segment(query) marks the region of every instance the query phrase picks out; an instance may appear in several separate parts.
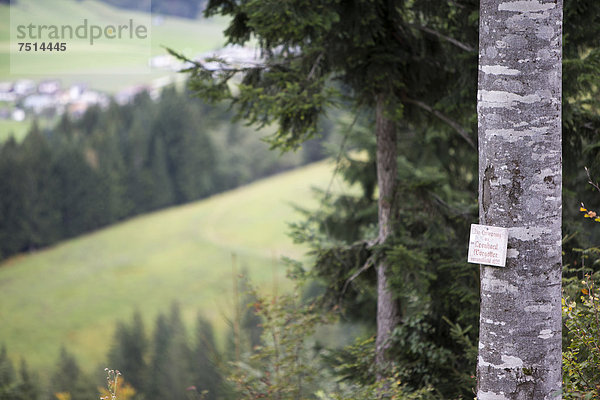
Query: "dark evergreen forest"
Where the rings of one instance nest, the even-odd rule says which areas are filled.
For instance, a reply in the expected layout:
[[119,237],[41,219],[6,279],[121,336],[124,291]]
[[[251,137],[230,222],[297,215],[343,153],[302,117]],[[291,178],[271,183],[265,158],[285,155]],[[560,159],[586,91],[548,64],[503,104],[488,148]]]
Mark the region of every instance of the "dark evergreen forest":
[[318,142],[314,141],[295,154],[282,155],[270,151],[258,134],[248,134],[248,129],[231,121],[233,115],[223,106],[210,106],[184,93],[168,88],[156,102],[145,93],[138,95],[132,103],[122,106],[112,103],[107,109],[91,108],[82,117],[74,119],[64,114],[54,129],[40,129],[36,123],[21,144],[9,139],[0,148],[0,260],[23,251],[33,251],[63,239],[72,237],[136,215],[200,199],[284,170],[322,158],[324,154]]
[[[254,308],[246,307],[245,304],[256,304],[258,300],[243,275],[237,282],[240,293],[240,313],[238,321],[230,321],[230,328],[224,340],[219,341],[210,322],[203,317],[200,310],[193,326],[185,326],[179,306],[175,301],[155,318],[151,327],[147,326],[139,313],[135,312],[129,321],[117,321],[114,336],[105,339],[109,349],[102,364],[97,366],[94,374],[88,374],[73,354],[73,349],[63,346],[57,355],[55,364],[42,371],[29,370],[26,360],[22,360],[16,366],[8,356],[6,346],[0,343],[0,400],[54,400],[68,393],[70,400],[90,400],[99,398],[99,391],[106,383],[105,365],[123,372],[119,388],[119,399],[164,399],[181,400],[201,398],[207,400],[236,398],[226,377],[232,371],[231,364],[240,361],[240,354],[250,354],[263,343],[261,337],[263,331],[261,319]],[[218,350],[224,345],[226,350]]]
[[[222,368],[225,362],[218,353],[212,326],[199,315],[192,337],[188,337],[177,304],[173,303],[168,313],[158,315],[152,330],[147,329],[138,313],[134,314],[130,322],[122,321],[118,323],[105,363],[124,372],[128,376],[122,378],[120,389],[122,397],[125,390],[137,393],[135,398],[156,399],[188,399],[190,392],[207,391],[211,394],[205,399],[221,399],[225,389],[223,383]],[[105,382],[104,367],[98,365],[97,372],[94,376],[86,374],[69,348],[63,347],[57,356],[55,365],[45,371],[50,379],[41,379],[38,371],[31,371],[23,359],[17,369],[8,357],[6,347],[0,345],[0,399],[13,400],[58,399],[61,394],[68,393],[71,400],[90,400],[99,398],[99,389]]]

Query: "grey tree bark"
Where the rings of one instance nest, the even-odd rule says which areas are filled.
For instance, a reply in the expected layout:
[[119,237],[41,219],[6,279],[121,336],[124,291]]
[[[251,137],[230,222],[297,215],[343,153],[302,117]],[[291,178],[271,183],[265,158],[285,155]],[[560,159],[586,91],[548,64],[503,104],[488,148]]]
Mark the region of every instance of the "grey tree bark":
[[481,307],[479,353],[477,372],[477,400],[526,399],[559,399],[561,387],[561,196],[562,174],[561,127],[562,0],[480,0],[479,89],[478,93],[480,198],[479,207],[481,224],[509,228],[508,255],[506,268],[481,266]]
[[[378,206],[378,224],[379,230],[378,241],[381,245],[392,235],[397,173],[397,138],[395,122],[388,117],[386,111],[386,99],[384,95],[378,95],[376,105],[376,128],[377,148],[376,152],[377,178],[379,191]],[[383,377],[389,360],[385,353],[389,347],[391,334],[394,328],[399,322],[399,313],[396,301],[389,287],[389,267],[384,257],[377,263],[377,291],[378,295],[377,308],[376,364],[378,381]]]

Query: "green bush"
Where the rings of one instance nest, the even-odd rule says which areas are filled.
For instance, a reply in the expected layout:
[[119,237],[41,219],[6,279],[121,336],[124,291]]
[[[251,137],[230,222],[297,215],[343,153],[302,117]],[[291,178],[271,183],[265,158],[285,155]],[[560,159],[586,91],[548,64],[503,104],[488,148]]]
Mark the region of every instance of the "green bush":
[[[600,298],[596,290],[597,284],[600,280],[600,247],[592,247],[585,249],[573,249],[574,253],[579,256],[579,260],[574,260],[571,265],[566,265],[563,280],[563,286],[562,311],[565,330],[563,336],[563,399],[600,399]],[[588,209],[581,203],[580,212],[584,213],[584,217],[599,223],[600,218],[596,212]],[[593,184],[588,172],[589,182],[599,191],[598,184]]]
[[[434,399],[433,389],[428,387],[417,391],[411,391],[401,382],[399,374],[392,371],[388,379],[372,383],[359,383],[356,376],[346,376],[347,369],[328,369],[323,356],[329,352],[318,345],[314,337],[315,330],[318,325],[330,323],[334,320],[334,312],[326,313],[311,303],[303,304],[299,294],[284,295],[269,299],[260,297],[255,291],[256,302],[250,305],[261,319],[262,335],[261,345],[255,346],[253,354],[243,355],[240,360],[233,362],[229,380],[233,385],[237,399],[244,400],[264,399],[291,400],[310,399],[333,400],[373,400],[390,399],[401,400]],[[373,349],[371,339],[363,342],[359,340],[355,346],[351,346],[355,353],[353,358],[363,360],[363,373],[373,372]]]
[[586,279],[582,281],[580,303],[568,298],[562,298],[562,307],[564,323],[569,344],[563,352],[563,390],[565,399],[600,399],[600,298],[596,291],[595,283],[590,275],[586,275]]

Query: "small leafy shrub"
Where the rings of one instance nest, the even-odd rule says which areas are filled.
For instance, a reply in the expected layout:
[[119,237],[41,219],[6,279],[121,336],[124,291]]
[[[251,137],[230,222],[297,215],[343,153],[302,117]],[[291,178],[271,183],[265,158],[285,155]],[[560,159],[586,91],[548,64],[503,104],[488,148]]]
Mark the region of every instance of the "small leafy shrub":
[[569,341],[568,347],[563,351],[563,386],[565,399],[600,399],[600,298],[596,291],[596,287],[590,275],[586,275],[586,279],[580,283],[584,286],[581,289],[580,303],[566,298],[562,298],[562,308],[564,321]]
[[[600,247],[592,247],[587,249],[574,249],[575,254],[580,254],[580,260],[565,268],[566,275],[563,279],[563,286],[562,311],[565,330],[563,337],[563,399],[600,399],[600,298],[597,291],[597,285],[600,280],[600,271],[598,267],[600,263]],[[596,222],[600,222],[600,217],[596,211],[588,210],[582,202],[580,209],[584,217]],[[589,182],[596,190],[600,191],[600,186],[593,182],[586,167]]]
[[400,380],[398,376],[394,375],[388,379],[368,385],[350,385],[342,388],[331,394],[327,395],[321,391],[317,393],[318,400],[433,400],[437,398],[434,394],[433,389],[429,387],[420,389],[416,391],[409,391],[406,387]]
[[320,375],[315,352],[311,346],[311,338],[317,324],[329,318],[315,312],[312,305],[305,306],[300,303],[299,295],[283,295],[270,300],[261,297],[254,293],[255,303],[250,305],[261,319],[263,328],[262,343],[254,348],[254,352],[233,363],[233,369],[229,378],[240,400],[265,399],[305,399],[314,391],[316,378]]
[[411,392],[401,382],[398,374],[392,371],[390,378],[379,382],[361,382],[360,374],[368,374],[373,371],[373,340],[360,341],[352,349],[354,358],[366,361],[361,365],[372,364],[360,369],[358,364],[335,370],[326,367],[323,356],[328,353],[314,339],[315,330],[318,325],[334,322],[334,312],[324,313],[313,304],[303,304],[298,293],[268,299],[262,298],[255,293],[256,302],[250,305],[261,319],[263,330],[261,344],[255,347],[253,353],[232,364],[232,371],[228,380],[233,384],[236,394],[236,399],[245,400],[265,399],[270,400],[300,400],[309,399],[332,400],[425,400],[434,398],[432,389],[428,388]]

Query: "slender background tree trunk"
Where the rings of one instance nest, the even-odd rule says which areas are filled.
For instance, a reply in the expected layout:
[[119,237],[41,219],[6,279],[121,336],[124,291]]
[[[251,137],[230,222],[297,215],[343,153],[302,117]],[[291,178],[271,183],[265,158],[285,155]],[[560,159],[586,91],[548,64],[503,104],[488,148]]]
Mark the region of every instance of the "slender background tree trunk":
[[[397,140],[395,123],[386,116],[386,100],[384,95],[378,95],[376,106],[377,168],[377,177],[379,190],[378,209],[378,215],[379,233],[378,240],[381,245],[392,235],[397,173]],[[377,319],[376,356],[377,378],[381,379],[385,374],[385,370],[388,364],[386,352],[389,346],[392,331],[399,322],[399,314],[396,301],[389,287],[389,267],[384,257],[377,264],[377,290],[378,296]]]
[[561,190],[562,178],[561,123],[562,0],[481,0],[480,20],[479,79],[478,105],[479,125],[480,223],[509,228],[507,268],[481,266],[481,307],[477,399],[482,400],[521,399],[559,399],[561,387]]

